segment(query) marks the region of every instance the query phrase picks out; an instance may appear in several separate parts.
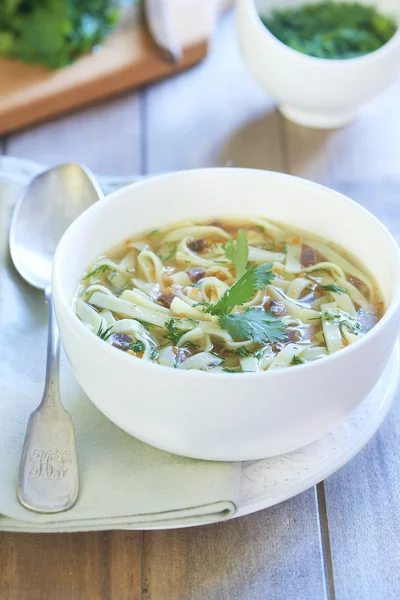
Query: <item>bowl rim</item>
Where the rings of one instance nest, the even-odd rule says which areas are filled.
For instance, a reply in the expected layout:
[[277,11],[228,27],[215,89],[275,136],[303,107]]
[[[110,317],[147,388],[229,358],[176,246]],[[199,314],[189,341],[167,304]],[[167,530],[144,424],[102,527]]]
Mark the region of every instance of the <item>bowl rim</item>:
[[302,53],[290,47],[273,35],[267,26],[263,23],[260,12],[258,11],[254,0],[243,0],[247,4],[255,25],[259,30],[264,32],[268,38],[272,40],[291,54],[306,62],[313,62],[320,65],[332,65],[333,69],[342,66],[346,68],[362,62],[371,62],[378,59],[383,55],[388,54],[397,43],[400,42],[400,17],[394,17],[397,25],[397,29],[393,36],[379,48],[362,56],[343,59],[335,59],[315,57],[307,54]]
[[[198,370],[172,369],[171,367],[148,361],[144,361],[140,358],[129,355],[106,343],[97,336],[82,323],[74,311],[71,303],[67,301],[62,289],[59,274],[61,270],[61,265],[70,241],[78,224],[82,221],[86,220],[94,213],[101,213],[105,207],[113,203],[116,198],[124,195],[129,196],[139,187],[152,185],[153,181],[166,181],[170,179],[208,173],[262,173],[268,177],[285,180],[292,180],[295,184],[315,188],[334,195],[345,204],[349,204],[368,216],[374,223],[387,237],[391,245],[394,255],[397,259],[397,267],[396,278],[400,283],[400,249],[392,235],[382,222],[363,206],[339,192],[321,184],[296,176],[274,171],[246,168],[238,168],[212,167],[213,168],[194,169],[172,172],[144,178],[140,180],[113,192],[91,206],[74,221],[63,235],[57,247],[53,262],[52,273],[52,289],[55,300],[56,310],[63,314],[66,318],[70,327],[74,328],[88,343],[95,344],[112,358],[149,370],[149,374],[159,372],[169,376],[179,373],[178,377],[194,379],[207,377],[212,381],[219,377],[227,381],[227,377],[240,375],[242,379],[267,377],[277,379],[290,376],[295,373],[315,370],[343,359],[357,352],[367,344],[371,344],[381,331],[400,309],[400,284],[396,286],[392,299],[386,311],[376,325],[359,340],[335,353],[329,354],[321,360],[316,360],[303,364],[298,365],[295,370],[284,368],[270,371],[227,373],[214,373]],[[395,332],[393,338],[397,337]]]

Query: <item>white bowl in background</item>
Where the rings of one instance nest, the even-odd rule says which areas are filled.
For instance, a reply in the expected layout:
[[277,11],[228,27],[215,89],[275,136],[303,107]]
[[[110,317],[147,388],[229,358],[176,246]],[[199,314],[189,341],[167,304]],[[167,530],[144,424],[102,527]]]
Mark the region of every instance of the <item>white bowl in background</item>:
[[[362,207],[342,195],[320,185],[287,175],[263,171],[225,168],[187,171],[155,177],[119,190],[90,208],[73,223],[61,240],[54,259],[53,290],[57,318],[64,347],[79,383],[92,401],[110,420],[132,435],[152,445],[177,454],[203,459],[232,460],[256,459],[288,452],[317,440],[361,402],[377,382],[387,363],[397,335],[400,310],[400,255],[396,243],[382,224]],[[270,372],[235,374],[177,370],[143,361],[106,344],[86,328],[75,315],[72,307],[74,295],[82,274],[97,256],[128,236],[188,218],[209,218],[233,213],[240,215],[257,215],[313,232],[347,249],[374,273],[387,305],[387,311],[378,324],[358,342],[328,357],[312,363]]]
[[[391,40],[376,51],[359,58],[340,60],[322,59],[308,56],[290,48],[273,36],[261,21],[259,14],[267,15],[272,9],[306,4],[310,0],[236,0],[236,19],[239,42],[245,62],[253,76],[263,89],[277,101],[280,111],[289,119],[300,124],[315,128],[334,128],[342,126],[351,120],[359,107],[372,99],[390,85],[395,79],[400,70],[400,31],[398,30]],[[371,4],[384,14],[391,16],[400,24],[400,0],[359,0],[365,4]]]

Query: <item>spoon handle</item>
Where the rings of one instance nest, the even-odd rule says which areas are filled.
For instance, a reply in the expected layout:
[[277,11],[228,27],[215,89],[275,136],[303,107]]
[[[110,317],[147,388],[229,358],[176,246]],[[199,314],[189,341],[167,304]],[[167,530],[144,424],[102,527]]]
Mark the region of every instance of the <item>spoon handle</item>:
[[70,416],[62,406],[59,389],[59,365],[60,343],[58,329],[55,317],[51,288],[46,288],[45,294],[48,305],[49,319],[46,378],[43,396],[40,405],[30,416],[27,428],[20,464],[18,491],[19,500],[27,508],[36,512],[53,513],[67,510],[73,506],[76,501],[78,493],[78,470],[73,423]]

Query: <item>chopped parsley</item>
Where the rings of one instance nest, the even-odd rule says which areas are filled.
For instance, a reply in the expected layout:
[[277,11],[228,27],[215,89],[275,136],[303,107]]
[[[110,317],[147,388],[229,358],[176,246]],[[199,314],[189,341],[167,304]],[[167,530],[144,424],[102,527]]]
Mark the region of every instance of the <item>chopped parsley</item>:
[[136,342],[129,345],[129,349],[136,353],[143,353],[145,349],[145,345],[142,341],[138,340]]
[[174,259],[176,255],[178,245],[178,241],[169,241],[165,243],[166,248],[165,251],[165,256],[163,251],[162,255],[161,253],[159,256],[162,261],[170,261]]
[[106,264],[103,264],[98,266],[82,278],[82,280],[86,280],[92,277],[95,277],[100,275],[104,275],[108,273],[115,275],[117,273],[116,272],[112,270],[110,266]]
[[229,314],[224,314],[219,317],[219,324],[221,328],[227,331],[235,341],[243,341],[250,340],[262,344],[268,342],[274,343],[285,340],[287,336],[284,323],[279,319],[262,309],[253,307],[243,313]]
[[230,353],[234,354],[242,358],[247,357],[251,355],[251,353],[245,346],[241,346],[234,350],[229,350],[229,354]]
[[333,2],[329,0],[323,0],[319,2],[287,7],[273,10],[271,14],[262,18],[265,25],[275,37],[285,44],[298,52],[322,59],[348,59],[362,56],[378,49],[393,37],[397,29],[396,23],[394,19],[381,13],[373,6],[359,2]]
[[119,295],[123,293],[123,291],[128,290],[132,290],[133,286],[132,282],[129,280],[114,292],[117,295]]
[[171,318],[170,320],[165,323],[165,329],[164,336],[167,340],[171,342],[172,345],[176,345],[180,339],[186,332],[178,328],[176,324],[182,321],[179,319],[175,319]]
[[300,358],[298,355],[294,355],[290,363],[290,365],[296,365],[303,364],[305,362],[304,359]]
[[320,288],[321,290],[335,293],[339,294],[344,293],[348,293],[347,289],[342,287],[335,284],[328,284],[326,285],[321,285]]
[[199,321],[189,317],[186,317],[185,320],[191,324],[195,326],[197,326],[199,323]]
[[101,322],[96,333],[97,336],[105,341],[108,340],[113,333],[113,326],[111,325],[105,328],[103,328],[103,324]]

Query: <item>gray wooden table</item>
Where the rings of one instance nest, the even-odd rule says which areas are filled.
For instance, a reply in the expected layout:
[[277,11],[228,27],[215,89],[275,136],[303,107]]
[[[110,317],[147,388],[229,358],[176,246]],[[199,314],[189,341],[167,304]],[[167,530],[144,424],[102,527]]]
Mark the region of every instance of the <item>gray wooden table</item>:
[[[318,487],[276,507],[236,521],[193,529],[162,532],[116,532],[51,535],[0,534],[0,598],[6,600],[321,600],[397,600],[400,596],[400,463],[398,457],[400,434],[400,408],[398,402],[373,440],[353,461]],[[250,78],[239,55],[230,15],[221,23],[210,58],[191,71],[143,90],[11,136],[2,141],[2,152],[51,164],[68,160],[84,161],[97,174],[142,174],[215,165],[245,166],[289,172],[317,180],[347,193],[377,215],[400,240],[400,82],[367,107],[351,125],[336,132],[320,132],[301,128],[284,120]]]

